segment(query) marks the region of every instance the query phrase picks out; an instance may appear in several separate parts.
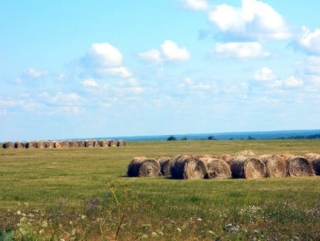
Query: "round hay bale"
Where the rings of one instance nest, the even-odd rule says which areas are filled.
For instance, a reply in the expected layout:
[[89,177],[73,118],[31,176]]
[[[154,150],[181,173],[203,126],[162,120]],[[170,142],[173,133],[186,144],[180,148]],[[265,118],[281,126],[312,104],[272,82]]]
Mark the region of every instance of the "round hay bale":
[[42,141],[36,141],[35,143],[34,141],[35,148],[41,149],[44,148],[44,142]]
[[4,147],[2,148],[11,149],[9,148],[14,148],[14,143],[10,142],[4,142],[2,146]]
[[36,148],[36,142],[30,141],[28,142],[26,142],[25,147],[29,149],[34,148]]
[[85,145],[84,141],[77,141],[78,147],[85,147]]
[[53,142],[54,148],[61,148],[61,146],[60,142],[56,141]]
[[200,157],[197,157],[189,155],[182,155],[175,157],[171,167],[171,174],[172,178],[177,179],[202,179],[207,175],[207,171],[205,163],[198,158]]
[[48,140],[44,141],[44,148],[46,148],[50,149],[54,147],[54,143],[51,141]]
[[85,147],[90,148],[94,147],[93,146],[93,141],[91,140],[87,140],[84,142],[85,146]]
[[291,177],[310,176],[315,176],[314,171],[310,162],[305,158],[301,156],[294,156],[287,160],[287,175]]
[[233,156],[229,154],[224,154],[222,155],[221,155],[220,159],[224,160],[225,162],[229,163],[233,160]]
[[117,141],[113,140],[109,140],[108,142],[108,146],[111,147],[116,147],[117,145]]
[[266,155],[260,156],[261,161],[265,164],[267,172],[267,177],[275,178],[276,177],[286,177],[287,173],[287,166],[286,162],[282,156],[274,154],[269,154],[271,155]]
[[77,148],[78,146],[78,145],[77,141],[69,141],[69,147],[72,148]]
[[143,161],[144,160],[148,158],[144,157],[134,157],[130,162],[128,166],[127,175],[127,176],[132,177],[137,177],[139,174],[139,168],[141,164]]
[[93,143],[93,147],[101,147],[100,142],[101,141],[94,140]]
[[201,159],[206,165],[207,170],[207,174],[206,178],[211,179],[215,178],[222,179],[231,178],[231,172],[230,167],[227,162],[221,159],[216,157],[204,156],[205,157],[200,157],[200,161]]
[[117,146],[120,147],[126,146],[126,141],[122,140],[118,140],[117,142]]
[[304,157],[310,162],[316,175],[320,175],[320,154],[312,153],[306,153]]
[[14,148],[24,148],[25,146],[25,144],[24,143],[20,141],[16,141],[14,144]]
[[280,155],[284,160],[286,163],[291,157],[295,157],[293,156],[295,155],[287,153],[285,154],[280,154]]
[[107,140],[102,140],[98,142],[100,143],[99,144],[100,146],[106,148],[104,147],[108,147],[108,143],[109,144]]
[[158,160],[158,161],[160,165],[161,170],[161,174],[164,176],[171,176],[171,168],[173,161],[173,159],[169,157],[160,157]]
[[128,166],[127,176],[132,177],[155,177],[160,175],[160,165],[158,161],[156,159],[143,157],[136,157],[131,160],[131,161]]
[[262,178],[266,176],[266,168],[264,163],[259,159],[255,157],[247,155],[238,155],[229,163],[233,179],[234,178],[240,178],[255,179]]
[[70,141],[61,141],[59,142],[62,149],[63,148],[69,148],[70,147],[69,142]]

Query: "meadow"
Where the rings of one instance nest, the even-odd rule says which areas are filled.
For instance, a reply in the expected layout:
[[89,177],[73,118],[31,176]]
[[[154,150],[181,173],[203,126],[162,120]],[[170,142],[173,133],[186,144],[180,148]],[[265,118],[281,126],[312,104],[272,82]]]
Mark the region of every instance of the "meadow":
[[142,156],[157,158],[164,156],[173,157],[180,154],[190,154],[197,155],[210,154],[219,156],[223,154],[232,154],[249,149],[259,155],[267,153],[304,155],[309,152],[320,153],[320,140],[283,140],[261,141],[256,140],[228,141],[216,141],[201,140],[191,141],[128,142],[126,147],[49,149],[0,149],[0,232],[0,240],[42,240],[224,240],[320,240],[320,177],[292,177],[282,178],[205,180],[175,180],[167,177],[147,178],[130,178],[126,176],[128,164],[134,156]]

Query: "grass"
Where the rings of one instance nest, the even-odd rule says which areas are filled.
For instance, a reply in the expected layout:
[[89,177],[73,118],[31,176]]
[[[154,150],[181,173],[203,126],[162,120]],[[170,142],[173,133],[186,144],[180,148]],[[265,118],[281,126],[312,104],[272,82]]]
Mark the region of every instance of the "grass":
[[197,180],[193,181],[177,180],[162,177],[156,178],[126,178],[127,165],[134,156],[158,157],[163,156],[173,157],[179,154],[232,154],[249,148],[257,154],[276,153],[280,154],[287,153],[302,155],[308,152],[319,152],[320,140],[285,140],[263,141],[252,141],[195,141],[129,142],[127,147],[111,148],[39,149],[0,149],[1,179],[0,194],[0,230],[13,230],[16,240],[174,240],[320,240],[320,177],[284,178],[250,180],[240,179],[218,180]]

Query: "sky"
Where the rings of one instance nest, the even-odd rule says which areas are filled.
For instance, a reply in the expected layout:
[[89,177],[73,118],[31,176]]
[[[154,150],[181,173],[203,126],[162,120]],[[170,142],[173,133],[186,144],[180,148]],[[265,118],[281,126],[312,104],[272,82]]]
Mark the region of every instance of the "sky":
[[164,135],[179,134],[312,129],[319,129],[320,109],[320,18],[319,14],[320,0],[299,1],[259,0],[165,0],[158,1],[142,0],[50,0],[46,1],[38,0],[18,1],[0,0],[0,141],[33,140],[45,140],[118,136]]

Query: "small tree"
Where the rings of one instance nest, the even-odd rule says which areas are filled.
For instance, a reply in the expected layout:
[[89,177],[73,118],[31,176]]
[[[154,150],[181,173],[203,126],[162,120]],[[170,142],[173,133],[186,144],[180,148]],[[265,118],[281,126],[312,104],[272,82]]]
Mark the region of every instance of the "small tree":
[[178,139],[174,136],[170,136],[167,140],[168,141],[174,141]]

